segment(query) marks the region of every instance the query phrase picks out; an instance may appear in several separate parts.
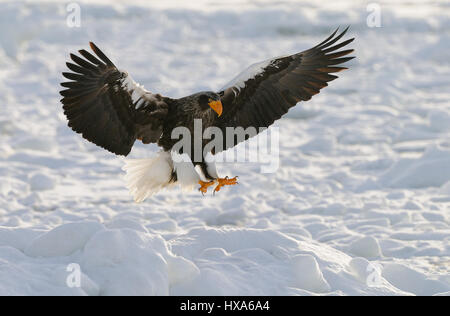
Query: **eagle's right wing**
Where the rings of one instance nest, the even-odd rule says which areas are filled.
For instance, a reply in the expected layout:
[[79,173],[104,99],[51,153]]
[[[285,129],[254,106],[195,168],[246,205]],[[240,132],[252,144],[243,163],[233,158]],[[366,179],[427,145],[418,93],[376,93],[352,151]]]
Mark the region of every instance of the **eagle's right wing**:
[[61,91],[64,113],[69,121],[68,125],[75,131],[91,142],[113,153],[124,156],[128,155],[136,139],[140,139],[145,143],[157,142],[162,133],[163,124],[168,112],[167,99],[157,94],[153,94],[147,91],[133,80],[126,72],[119,71],[116,67],[95,44],[89,43],[97,58],[85,50],[78,51],[84,58],[71,54],[71,58],[74,63],[68,62],[67,67],[73,72],[64,72],[63,76],[72,81],[60,83],[66,89]]
[[[225,86],[220,93],[223,106],[223,115],[216,119],[216,126],[222,129],[226,136],[226,127],[255,127],[257,134],[263,128],[268,127],[285,114],[300,101],[308,101],[322,89],[327,86],[327,82],[334,80],[338,77],[332,74],[348,68],[337,66],[350,60],[355,57],[343,57],[353,52],[353,49],[341,50],[345,46],[352,42],[353,38],[337,43],[346,34],[348,27],[342,32],[336,36],[338,30],[321,43],[312,48],[293,55],[280,57],[253,65]],[[224,139],[223,150],[230,148],[245,140],[236,138],[228,140]],[[246,135],[247,138],[255,135]]]

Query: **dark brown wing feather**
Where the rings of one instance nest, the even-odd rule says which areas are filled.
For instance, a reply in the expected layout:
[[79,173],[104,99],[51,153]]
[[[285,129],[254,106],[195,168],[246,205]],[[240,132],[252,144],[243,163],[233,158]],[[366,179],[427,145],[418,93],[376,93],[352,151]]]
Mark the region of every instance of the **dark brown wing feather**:
[[[314,95],[319,93],[322,88],[326,87],[328,82],[338,78],[332,74],[348,68],[335,66],[351,60],[355,57],[341,57],[353,53],[352,49],[337,51],[352,42],[353,38],[334,45],[338,41],[344,36],[348,28],[336,36],[338,30],[320,44],[308,50],[292,55],[271,60],[265,68],[257,74],[246,80],[243,89],[233,85],[221,91],[223,108],[223,115],[217,119],[216,125],[225,132],[226,127],[253,127],[257,128],[270,126],[291,108],[301,101],[308,101]],[[227,144],[225,138],[223,149],[227,149],[236,145],[242,140],[235,139]]]
[[[168,111],[168,106],[163,97],[146,92],[133,81],[126,72],[119,71],[116,67],[95,44],[89,43],[97,57],[84,50],[78,51],[84,59],[71,53],[72,62],[68,62],[67,67],[73,72],[64,72],[63,76],[72,81],[60,83],[66,89],[61,91],[63,108],[71,128],[86,139],[111,152],[120,155],[128,155],[136,139],[142,139],[144,143],[157,142],[161,135],[163,123]],[[141,94],[133,94],[134,90],[139,90]]]

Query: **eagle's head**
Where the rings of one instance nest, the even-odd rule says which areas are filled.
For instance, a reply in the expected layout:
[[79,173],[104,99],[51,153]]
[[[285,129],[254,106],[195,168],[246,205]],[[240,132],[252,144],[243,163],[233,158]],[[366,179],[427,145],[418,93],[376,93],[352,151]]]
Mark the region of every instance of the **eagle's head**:
[[210,111],[211,109],[215,112],[216,112],[219,117],[222,115],[223,108],[222,107],[221,99],[220,95],[214,92],[208,91],[204,92],[201,92],[195,95],[195,97],[201,110],[204,111]]

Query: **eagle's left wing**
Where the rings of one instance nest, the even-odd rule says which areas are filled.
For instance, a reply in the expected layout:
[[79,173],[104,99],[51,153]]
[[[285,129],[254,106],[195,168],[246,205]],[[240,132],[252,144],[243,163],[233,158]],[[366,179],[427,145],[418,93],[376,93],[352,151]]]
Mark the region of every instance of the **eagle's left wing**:
[[162,135],[163,125],[169,109],[168,99],[158,94],[153,94],[147,91],[130,77],[127,72],[120,71],[95,44],[89,43],[96,56],[84,50],[79,51],[83,58],[73,54],[70,55],[73,62],[68,62],[67,67],[73,72],[64,72],[63,76],[72,81],[60,83],[66,89],[61,91],[63,108],[70,127],[86,139],[107,150],[119,155],[128,155],[136,139],[140,139],[145,143],[157,142]]
[[[353,38],[334,45],[338,41],[342,38],[348,29],[346,29],[336,37],[337,30],[323,42],[312,48],[297,54],[277,58],[253,65],[237,77],[220,92],[223,109],[223,115],[217,118],[215,125],[223,130],[225,136],[227,127],[255,127],[259,133],[259,128],[269,126],[282,117],[288,110],[299,102],[310,100],[312,96],[319,93],[322,88],[326,87],[328,82],[338,78],[331,74],[348,68],[335,66],[350,60],[355,57],[341,57],[352,53],[353,49],[343,50],[338,50],[353,41]],[[223,150],[233,147],[245,139],[236,139],[230,140],[224,139]],[[246,138],[254,135],[247,134]],[[219,151],[216,147],[215,154]]]

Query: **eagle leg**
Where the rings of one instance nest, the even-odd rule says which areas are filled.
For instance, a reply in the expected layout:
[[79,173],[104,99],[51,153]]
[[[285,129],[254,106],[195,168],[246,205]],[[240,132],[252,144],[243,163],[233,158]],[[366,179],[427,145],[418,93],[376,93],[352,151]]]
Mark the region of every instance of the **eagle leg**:
[[199,183],[201,187],[199,189],[200,193],[201,191],[203,195],[206,193],[207,193],[208,188],[214,184],[215,182],[214,180],[212,181],[205,182],[200,180],[198,183]]
[[224,178],[218,178],[217,180],[218,184],[215,189],[213,193],[214,194],[219,191],[220,191],[223,186],[231,185],[235,185],[238,184],[237,179],[239,177],[229,178],[228,176]]

